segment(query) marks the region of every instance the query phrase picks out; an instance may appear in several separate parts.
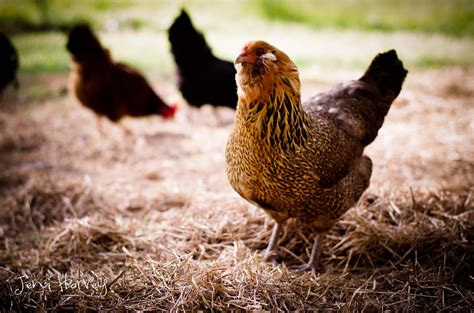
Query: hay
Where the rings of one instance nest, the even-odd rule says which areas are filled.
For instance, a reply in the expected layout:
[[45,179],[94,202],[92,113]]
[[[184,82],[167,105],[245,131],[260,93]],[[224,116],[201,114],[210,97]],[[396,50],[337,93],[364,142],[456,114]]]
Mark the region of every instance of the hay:
[[[473,282],[474,192],[474,156],[472,128],[472,86],[469,82],[474,70],[446,69],[412,76],[400,98],[394,105],[378,138],[368,152],[375,164],[371,187],[357,206],[345,214],[323,241],[322,272],[318,274],[292,272],[288,267],[306,261],[309,257],[312,232],[293,221],[289,222],[280,241],[279,267],[264,261],[260,255],[270,236],[273,223],[264,213],[243,201],[231,189],[225,179],[223,151],[230,126],[216,127],[214,122],[199,123],[199,112],[192,112],[198,118],[192,123],[184,113],[172,124],[153,118],[123,122],[135,135],[125,135],[121,129],[109,123],[105,124],[106,136],[97,133],[93,116],[68,97],[55,96],[35,102],[31,99],[15,99],[17,105],[2,108],[0,147],[1,170],[0,181],[0,307],[9,310],[130,310],[201,311],[256,310],[286,311],[301,310],[384,311],[470,311],[474,304]],[[32,108],[25,114],[26,102]],[[432,94],[433,85],[441,86]],[[220,112],[226,117],[232,113]]]

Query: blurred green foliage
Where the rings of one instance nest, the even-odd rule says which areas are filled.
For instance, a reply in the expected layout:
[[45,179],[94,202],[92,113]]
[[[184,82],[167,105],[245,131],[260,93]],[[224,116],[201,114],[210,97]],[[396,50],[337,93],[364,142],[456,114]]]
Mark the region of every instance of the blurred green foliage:
[[474,0],[336,0],[246,0],[242,1],[232,0],[189,0],[180,2],[169,0],[7,0],[0,0],[0,29],[6,29],[14,27],[30,29],[41,28],[45,26],[65,28],[79,21],[88,21],[95,26],[103,26],[110,18],[121,19],[121,25],[137,29],[149,26],[159,26],[159,19],[152,19],[154,13],[156,18],[165,13],[182,5],[193,6],[202,10],[210,10],[220,15],[222,10],[237,10],[241,7],[246,7],[245,14],[252,14],[271,20],[301,23],[314,27],[354,28],[366,30],[391,31],[402,30],[426,32],[437,32],[458,36],[474,36]]
[[303,23],[315,27],[357,28],[367,30],[376,30],[389,31],[402,30],[426,32],[439,32],[459,36],[474,36],[474,0],[468,0],[336,0],[257,0],[257,8],[261,15],[268,19]]
[[86,21],[96,26],[101,26],[102,22],[109,16],[112,16],[121,10],[125,9],[133,5],[135,1],[129,0],[122,0],[118,1],[106,0],[85,0],[81,1],[73,0],[0,0],[0,28],[15,32],[20,31],[65,29],[78,22],[82,22]]
[[49,32],[45,33],[26,33],[16,37],[15,39],[15,43],[20,55],[20,70],[25,71],[32,74],[36,74],[46,72],[64,72],[68,70],[69,56],[65,48],[66,39],[61,33],[53,32]]
[[[29,74],[67,72],[70,58],[65,48],[66,38],[64,31],[77,22],[87,21],[94,27],[105,47],[110,48],[115,59],[132,65],[145,72],[157,73],[162,79],[171,79],[176,71],[169,48],[166,31],[183,5],[188,9],[196,26],[204,32],[209,43],[218,56],[231,60],[244,42],[251,39],[260,38],[283,46],[302,69],[318,67],[333,68],[338,67],[363,68],[372,56],[383,49],[396,48],[409,66],[422,67],[432,67],[474,64],[472,45],[474,41],[474,0],[333,0],[140,0],[0,0],[0,30],[13,34],[12,39],[20,54],[20,73]],[[398,35],[397,30],[406,30]]]

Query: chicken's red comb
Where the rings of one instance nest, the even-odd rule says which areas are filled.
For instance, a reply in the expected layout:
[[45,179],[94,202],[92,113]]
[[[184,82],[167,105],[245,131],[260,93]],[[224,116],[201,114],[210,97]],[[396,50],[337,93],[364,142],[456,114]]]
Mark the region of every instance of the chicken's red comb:
[[167,110],[166,110],[161,114],[164,119],[169,119],[173,118],[178,108],[176,103],[172,103],[174,104],[171,104]]

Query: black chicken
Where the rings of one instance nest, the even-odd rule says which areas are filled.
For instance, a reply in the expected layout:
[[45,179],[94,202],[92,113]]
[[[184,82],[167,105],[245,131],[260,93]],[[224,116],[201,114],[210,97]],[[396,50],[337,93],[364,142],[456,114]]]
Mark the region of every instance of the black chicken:
[[235,80],[236,71],[232,62],[222,60],[214,56],[203,35],[194,28],[191,19],[183,8],[180,14],[175,20],[168,31],[171,48],[180,75],[179,88],[184,98],[191,106],[200,107],[207,104],[235,109],[237,104],[237,88]]
[[16,77],[16,73],[19,65],[19,60],[17,52],[15,48],[9,39],[4,33],[0,33],[0,95],[9,83],[13,82],[16,87],[18,87],[18,82]]

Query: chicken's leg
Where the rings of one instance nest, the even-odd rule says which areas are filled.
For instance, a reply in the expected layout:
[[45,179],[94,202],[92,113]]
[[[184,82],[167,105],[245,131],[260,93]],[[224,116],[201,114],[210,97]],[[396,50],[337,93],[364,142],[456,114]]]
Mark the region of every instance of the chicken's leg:
[[319,266],[318,261],[321,249],[320,247],[323,239],[323,235],[316,235],[314,239],[311,253],[309,261],[305,264],[297,266],[292,267],[292,269],[297,270],[295,271],[301,272],[310,270],[316,273]]
[[135,136],[133,130],[132,130],[125,125],[121,123],[118,123],[119,126],[122,131],[122,137],[127,138],[132,138],[132,140]]
[[271,237],[268,244],[267,248],[265,250],[264,254],[264,258],[267,260],[271,259],[272,253],[277,247],[278,238],[281,232],[282,227],[280,223],[275,223],[275,224],[272,231]]

